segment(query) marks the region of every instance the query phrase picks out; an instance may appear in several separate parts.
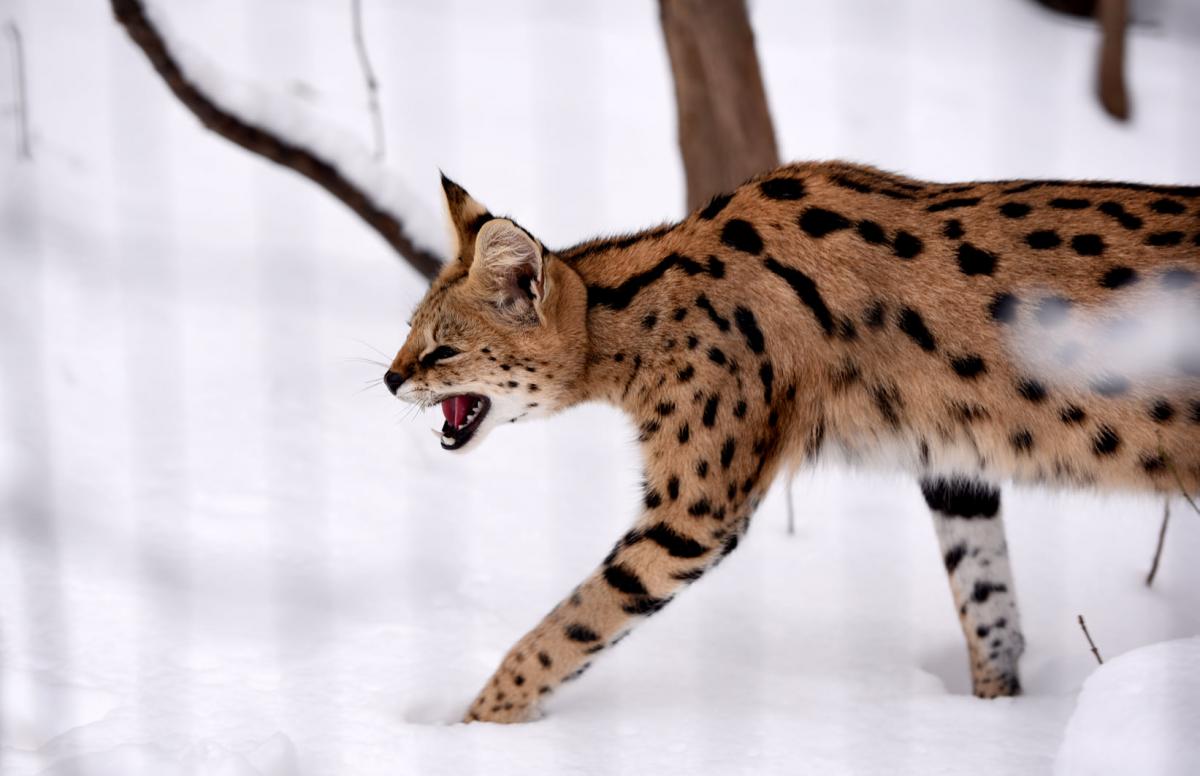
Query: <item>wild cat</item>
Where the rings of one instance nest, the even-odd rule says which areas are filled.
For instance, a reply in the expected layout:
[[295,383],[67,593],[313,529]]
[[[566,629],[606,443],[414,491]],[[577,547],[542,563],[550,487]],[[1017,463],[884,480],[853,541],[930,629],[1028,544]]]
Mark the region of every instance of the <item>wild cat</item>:
[[796,163],[759,176],[673,225],[553,251],[511,219],[496,217],[450,180],[442,180],[459,246],[413,315],[410,333],[384,379],[401,400],[443,407],[442,448],[462,452],[499,425],[552,414],[582,401],[609,401],[629,413],[639,432],[646,481],[639,518],[596,569],[510,650],[466,714],[466,719],[513,723],[537,716],[539,699],[585,671],[592,660],[733,551],[777,471],[824,454],[903,467],[916,475],[931,511],[967,647],[975,695],[993,697],[1019,693],[1017,660],[1024,649],[1000,510],[1000,480],[1165,493],[1200,490],[1200,349],[1185,341],[1148,372],[1099,356],[1079,332],[1093,331],[1101,350],[1130,329],[1129,305],[1158,299],[1200,308],[1200,188],[1065,180],[931,184],[848,163]]

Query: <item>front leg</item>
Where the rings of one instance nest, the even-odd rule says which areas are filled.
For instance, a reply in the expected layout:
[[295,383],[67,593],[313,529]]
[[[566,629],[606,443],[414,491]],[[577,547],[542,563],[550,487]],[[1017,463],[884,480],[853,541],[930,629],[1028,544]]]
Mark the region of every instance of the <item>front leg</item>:
[[746,520],[731,524],[723,540],[714,541],[697,525],[650,512],[616,545],[605,562],[561,602],[537,626],[514,645],[471,706],[466,721],[521,722],[536,717],[540,698],[555,690],[562,683],[577,678],[590,667],[593,657],[625,636],[640,621],[660,610],[676,595],[681,586],[696,579],[735,547]]
[[619,641],[638,623],[661,609],[685,586],[695,580],[735,548],[774,471],[777,452],[774,433],[741,439],[727,432],[717,434],[716,423],[702,423],[700,433],[681,423],[674,429],[660,419],[647,429],[671,450],[648,450],[650,463],[642,513],[634,528],[618,541],[601,565],[508,652],[501,664],[470,707],[465,721],[520,722],[537,716],[539,699],[583,673],[597,654]]

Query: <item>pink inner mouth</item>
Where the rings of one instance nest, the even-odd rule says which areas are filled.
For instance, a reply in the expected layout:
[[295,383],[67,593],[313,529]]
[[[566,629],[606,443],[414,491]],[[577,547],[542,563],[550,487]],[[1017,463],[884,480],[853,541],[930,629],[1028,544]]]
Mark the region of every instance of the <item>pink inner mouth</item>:
[[469,414],[477,400],[467,395],[458,395],[442,400],[441,405],[445,419],[452,427],[457,428],[464,425]]

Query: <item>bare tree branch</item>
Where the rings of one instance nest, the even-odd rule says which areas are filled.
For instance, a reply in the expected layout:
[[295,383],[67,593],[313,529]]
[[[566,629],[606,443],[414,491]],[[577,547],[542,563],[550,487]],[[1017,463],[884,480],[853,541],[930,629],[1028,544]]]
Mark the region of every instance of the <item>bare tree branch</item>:
[[1102,35],[1099,59],[1098,88],[1100,101],[1108,113],[1119,120],[1128,120],[1130,113],[1130,102],[1126,86],[1124,70],[1125,52],[1125,37],[1128,20],[1128,0],[1099,0],[1096,11]]
[[382,115],[378,95],[378,81],[369,59],[362,28],[362,0],[351,0],[352,6],[353,37],[360,66],[364,76],[368,93],[368,106],[371,117],[375,144],[375,159],[383,159],[385,155],[385,136]]
[[678,116],[678,134],[686,175],[688,209],[696,209],[714,195],[732,189],[755,174],[779,165],[775,136],[754,45],[754,39],[744,0],[660,0],[661,22],[673,73]]
[[11,39],[14,59],[14,77],[16,93],[16,100],[13,108],[17,124],[17,155],[20,159],[31,160],[32,156],[29,135],[27,83],[26,81],[23,44],[19,28],[14,21],[10,21],[5,25]]
[[1156,549],[1153,559],[1152,566],[1145,581],[1147,587],[1153,586],[1152,585],[1159,567],[1160,561],[1164,546],[1166,533],[1170,514],[1170,503],[1169,499],[1164,499],[1164,505],[1163,516],[1158,537]]
[[226,110],[188,78],[157,28],[151,23],[140,0],[111,0],[115,16],[177,98],[209,129],[247,150],[271,160],[308,178],[341,201],[364,220],[422,275],[432,279],[439,270],[443,260],[433,252],[417,245],[398,215],[382,208],[363,190],[352,182],[328,160],[261,127],[255,126]]
[[1103,661],[1099,652],[1088,631],[1083,615],[1079,614],[1078,617],[1079,624],[1087,640],[1092,652],[1098,663],[1102,665]]

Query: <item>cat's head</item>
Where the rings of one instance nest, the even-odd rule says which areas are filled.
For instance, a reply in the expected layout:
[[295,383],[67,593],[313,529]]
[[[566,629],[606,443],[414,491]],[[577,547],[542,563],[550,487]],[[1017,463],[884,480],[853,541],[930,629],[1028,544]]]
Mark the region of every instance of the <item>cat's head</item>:
[[412,315],[409,334],[385,376],[385,384],[400,400],[425,406],[441,405],[444,418],[440,443],[446,450],[463,450],[497,426],[553,412],[574,402],[587,363],[586,290],[579,276],[530,233],[510,219],[495,217],[458,185],[443,177],[443,187],[457,243],[456,257],[444,267]]

